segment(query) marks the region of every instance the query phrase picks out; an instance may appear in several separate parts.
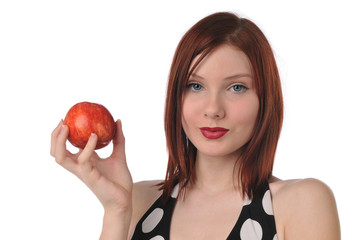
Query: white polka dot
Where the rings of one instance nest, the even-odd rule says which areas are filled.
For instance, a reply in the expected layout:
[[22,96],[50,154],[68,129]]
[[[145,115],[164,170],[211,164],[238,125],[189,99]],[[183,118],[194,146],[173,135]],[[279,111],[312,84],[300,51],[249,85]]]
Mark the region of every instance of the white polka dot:
[[262,202],[263,207],[265,212],[269,215],[273,215],[272,201],[271,198],[270,190],[268,190],[264,195]]
[[159,208],[155,208],[143,222],[142,225],[142,230],[144,233],[148,233],[152,231],[157,225],[161,220],[164,214],[164,213],[163,209]]
[[177,184],[174,188],[171,195],[172,198],[177,198],[179,190],[179,184]]
[[251,204],[252,200],[247,197],[249,196],[245,196],[243,205],[245,206]]
[[261,240],[262,238],[263,233],[261,225],[256,221],[249,218],[243,224],[240,231],[240,236],[242,240]]
[[277,234],[276,233],[273,239],[274,240],[278,240]]
[[158,235],[154,237],[149,240],[165,240],[162,236]]

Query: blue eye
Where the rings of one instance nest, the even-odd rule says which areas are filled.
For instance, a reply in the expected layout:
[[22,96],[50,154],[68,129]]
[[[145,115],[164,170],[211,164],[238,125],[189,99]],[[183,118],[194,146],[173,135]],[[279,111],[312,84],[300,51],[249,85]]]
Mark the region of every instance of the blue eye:
[[197,91],[201,90],[202,88],[202,86],[200,84],[196,83],[191,83],[186,86],[192,88],[192,90]]
[[235,85],[231,87],[233,91],[238,92],[240,92],[248,89],[248,88],[242,85]]

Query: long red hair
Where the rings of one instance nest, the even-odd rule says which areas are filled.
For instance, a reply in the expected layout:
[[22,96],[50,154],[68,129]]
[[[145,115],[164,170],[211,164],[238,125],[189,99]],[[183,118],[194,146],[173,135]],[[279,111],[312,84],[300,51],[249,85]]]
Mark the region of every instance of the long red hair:
[[[187,138],[182,128],[182,98],[188,79],[198,64],[213,50],[223,44],[228,44],[237,47],[247,55],[252,65],[257,94],[259,99],[259,111],[251,139],[242,147],[242,153],[234,168],[234,174],[238,174],[239,185],[242,194],[251,198],[259,192],[261,187],[268,181],[272,173],[274,158],[283,120],[283,100],[280,79],[275,59],[270,45],[263,33],[252,21],[237,16],[231,13],[222,12],[207,16],[194,25],[182,38],[176,50],[170,70],[165,109],[165,131],[169,157],[166,178],[159,186],[163,191],[164,202],[169,198],[175,185],[179,183],[180,193],[184,193],[185,187],[190,183],[195,183],[195,165],[197,149]],[[198,55],[200,56],[195,64],[190,68],[193,60]]]

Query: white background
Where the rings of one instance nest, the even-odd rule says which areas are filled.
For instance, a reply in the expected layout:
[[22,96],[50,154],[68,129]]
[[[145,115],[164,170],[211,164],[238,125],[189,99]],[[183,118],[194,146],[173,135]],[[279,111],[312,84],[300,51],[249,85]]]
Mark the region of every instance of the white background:
[[[55,163],[49,153],[51,132],[73,104],[82,101],[98,102],[106,106],[116,118],[122,119],[125,133],[128,162],[134,181],[164,178],[167,160],[163,127],[163,112],[167,78],[174,51],[182,35],[196,22],[207,15],[219,11],[230,11],[251,19],[264,31],[274,50],[282,79],[285,105],[285,119],[274,168],[274,174],[281,179],[314,177],[323,181],[330,186],[336,197],[341,223],[343,239],[355,239],[359,226],[356,220],[360,214],[360,168],[358,163],[361,159],[360,74],[361,39],[360,28],[361,18],[356,1],[216,1],[126,1],[34,0],[30,1],[4,0],[0,2],[0,233],[0,239],[98,239],[101,229],[103,210],[98,201],[82,182]],[[99,153],[105,157],[112,149],[108,147]]]

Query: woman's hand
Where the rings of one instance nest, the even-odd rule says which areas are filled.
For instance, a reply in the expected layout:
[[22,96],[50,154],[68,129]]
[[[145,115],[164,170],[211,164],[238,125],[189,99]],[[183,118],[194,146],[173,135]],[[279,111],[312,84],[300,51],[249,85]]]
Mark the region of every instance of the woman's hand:
[[117,119],[116,126],[116,133],[113,142],[113,153],[107,158],[100,158],[95,151],[97,140],[97,136],[94,134],[91,135],[85,148],[74,155],[66,149],[66,142],[69,132],[68,127],[61,121],[51,134],[51,155],[55,158],[56,162],[77,176],[87,185],[100,201],[104,208],[105,212],[110,212],[118,214],[128,213],[127,216],[131,212],[132,192],[133,183],[131,175],[126,164],[125,147],[125,141],[122,129],[121,121]]

